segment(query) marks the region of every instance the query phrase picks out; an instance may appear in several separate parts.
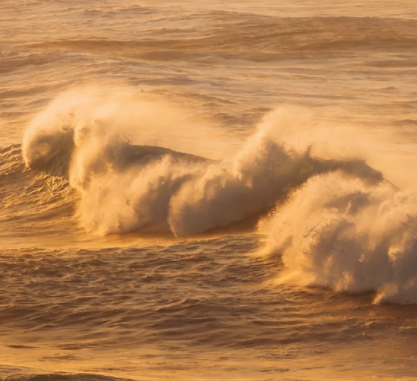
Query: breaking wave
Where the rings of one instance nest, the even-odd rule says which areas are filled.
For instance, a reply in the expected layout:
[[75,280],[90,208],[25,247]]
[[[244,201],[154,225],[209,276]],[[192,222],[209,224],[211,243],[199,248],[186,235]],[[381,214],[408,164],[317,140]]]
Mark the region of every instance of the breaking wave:
[[[190,124],[189,115],[159,100],[139,99],[126,93],[110,99],[93,91],[65,94],[34,120],[24,136],[23,155],[27,166],[38,169],[58,171],[68,175],[70,184],[82,196],[78,211],[83,227],[101,234],[134,232],[171,232],[178,236],[185,236],[209,231],[261,215],[286,198],[288,194],[313,175],[339,170],[372,182],[382,181],[382,175],[362,161],[355,159],[336,160],[314,157],[308,145],[297,147],[279,139],[280,124],[288,112],[278,112],[269,117],[237,152],[232,152],[222,137],[203,125]],[[221,152],[209,159],[206,155],[222,147]]]
[[334,129],[316,122],[307,112],[293,107],[285,107],[268,114],[249,138],[236,150],[223,135],[210,126],[199,121],[188,112],[155,98],[139,96],[127,91],[104,96],[101,91],[92,89],[67,93],[56,100],[32,122],[25,135],[23,146],[25,164],[31,168],[62,173],[79,195],[77,214],[83,228],[101,234],[138,232],[187,236],[221,229],[232,226],[255,228],[257,221],[259,230],[269,237],[266,250],[269,254],[281,253],[287,272],[279,280],[329,287],[342,292],[376,291],[375,302],[391,301],[405,303],[417,303],[416,249],[417,194],[411,191],[402,191],[385,179],[382,173],[367,164],[346,140],[349,134],[340,129],[336,135]]

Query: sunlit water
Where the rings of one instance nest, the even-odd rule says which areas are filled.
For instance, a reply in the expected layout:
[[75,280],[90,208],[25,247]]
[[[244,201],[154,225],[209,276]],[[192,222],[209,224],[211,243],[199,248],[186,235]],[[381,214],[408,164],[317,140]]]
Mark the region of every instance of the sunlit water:
[[0,378],[11,380],[302,380],[417,379],[417,196],[415,192],[417,133],[417,8],[411,0],[389,1],[234,1],[103,1],[1,0],[0,11]]

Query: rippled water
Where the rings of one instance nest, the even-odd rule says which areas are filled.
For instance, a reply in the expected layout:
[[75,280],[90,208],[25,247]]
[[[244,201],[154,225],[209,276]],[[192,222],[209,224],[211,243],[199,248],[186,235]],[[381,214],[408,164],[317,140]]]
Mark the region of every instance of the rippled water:
[[0,7],[0,339],[0,378],[10,380],[306,380],[413,379],[417,377],[417,259],[415,171],[417,109],[416,88],[417,8],[412,1],[329,2],[237,1],[102,1],[2,0]]

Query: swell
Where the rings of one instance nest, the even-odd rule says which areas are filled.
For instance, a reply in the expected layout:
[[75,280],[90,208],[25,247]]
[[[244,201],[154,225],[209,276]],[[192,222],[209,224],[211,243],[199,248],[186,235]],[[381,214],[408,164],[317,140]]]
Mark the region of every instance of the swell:
[[[58,59],[59,55],[55,52],[50,52],[28,51],[24,49],[17,49],[19,50],[5,48],[0,51],[0,74],[8,74],[15,71],[20,71],[27,66],[39,66],[49,64],[54,62]],[[0,94],[1,98],[9,96],[10,91],[5,91],[5,89]]]
[[22,159],[21,145],[13,145],[5,148],[0,148],[0,236],[3,244],[12,240],[16,244],[22,244],[25,238],[47,234],[60,234],[69,228],[74,230],[74,224],[70,222],[74,213],[77,196],[68,185],[68,181],[61,174],[61,168],[52,165],[49,172],[33,170],[29,171],[25,169],[25,165]]
[[117,378],[98,374],[86,373],[68,373],[60,372],[58,373],[42,373],[36,374],[22,375],[16,374],[7,376],[4,380],[11,381],[130,381],[129,379],[121,378]]
[[298,55],[306,53],[319,55],[344,52],[354,53],[359,50],[376,51],[401,51],[415,46],[417,41],[417,22],[413,20],[361,17],[302,17],[296,18],[248,17],[236,19],[232,12],[221,24],[209,26],[203,33],[190,30],[174,39],[169,37],[169,31],[163,30],[152,33],[159,38],[145,38],[137,40],[86,39],[52,41],[26,46],[38,49],[60,49],[98,54],[109,54],[118,56],[157,60],[199,58],[214,54],[218,56],[243,57],[248,60],[275,59],[274,55]]

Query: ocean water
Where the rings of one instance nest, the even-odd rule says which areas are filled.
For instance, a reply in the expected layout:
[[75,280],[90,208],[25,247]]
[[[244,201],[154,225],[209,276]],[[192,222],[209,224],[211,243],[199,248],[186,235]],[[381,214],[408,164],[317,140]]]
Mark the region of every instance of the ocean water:
[[417,8],[413,1],[285,1],[89,0],[1,0],[0,11],[0,379],[9,381],[220,380],[417,380]]

